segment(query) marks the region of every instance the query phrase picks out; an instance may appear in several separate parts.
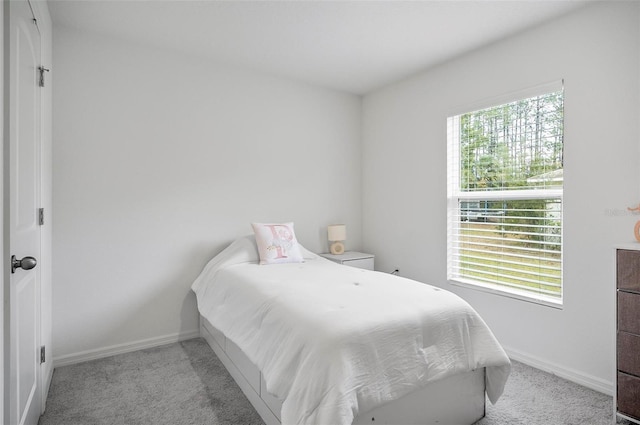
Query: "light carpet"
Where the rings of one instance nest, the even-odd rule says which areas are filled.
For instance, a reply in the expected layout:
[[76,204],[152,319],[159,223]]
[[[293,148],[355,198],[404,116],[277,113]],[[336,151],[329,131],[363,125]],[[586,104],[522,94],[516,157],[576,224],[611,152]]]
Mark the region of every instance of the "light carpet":
[[47,401],[45,413],[40,419],[39,425],[215,425],[263,424],[260,418],[211,349],[203,339],[193,339],[182,342],[63,367],[55,369]]
[[[262,421],[203,338],[186,341],[55,369],[45,413],[40,420],[39,425],[240,425],[261,425]],[[488,402],[486,416],[475,425],[611,425],[613,421],[612,398],[517,362],[513,362],[513,370],[502,397],[494,407]]]

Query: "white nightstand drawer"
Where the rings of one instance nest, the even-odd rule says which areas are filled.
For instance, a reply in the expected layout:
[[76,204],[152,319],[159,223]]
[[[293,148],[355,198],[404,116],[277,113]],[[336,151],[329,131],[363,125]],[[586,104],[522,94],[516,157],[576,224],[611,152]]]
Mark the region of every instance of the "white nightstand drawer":
[[356,259],[343,261],[342,264],[345,265],[369,270],[374,270],[374,258],[372,257],[373,258]]
[[340,264],[370,270],[374,270],[374,264],[375,258],[373,254],[370,254],[353,251],[348,251],[343,254],[337,255],[326,253],[318,254],[325,258]]

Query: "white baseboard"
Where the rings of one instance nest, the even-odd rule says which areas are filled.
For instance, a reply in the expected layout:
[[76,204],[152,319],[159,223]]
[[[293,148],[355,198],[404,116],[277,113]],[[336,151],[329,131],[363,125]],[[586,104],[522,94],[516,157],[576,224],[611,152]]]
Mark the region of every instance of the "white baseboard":
[[570,368],[565,367],[548,361],[507,347],[503,347],[510,358],[514,360],[557,376],[583,386],[605,394],[612,396],[614,392],[614,382],[601,379]]
[[74,364],[121,354],[159,346],[177,342],[198,337],[200,336],[199,329],[183,332],[157,337],[99,348],[61,356],[53,358],[53,368]]

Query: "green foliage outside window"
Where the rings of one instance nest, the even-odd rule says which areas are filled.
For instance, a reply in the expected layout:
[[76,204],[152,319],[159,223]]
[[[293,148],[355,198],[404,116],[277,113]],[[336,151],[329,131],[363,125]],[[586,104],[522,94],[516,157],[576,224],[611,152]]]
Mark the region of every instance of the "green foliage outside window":
[[460,120],[460,155],[461,163],[460,190],[467,191],[505,190],[529,188],[562,184],[558,179],[558,171],[563,169],[563,96],[561,91],[461,115]]
[[[562,185],[563,151],[563,96],[561,91],[465,114],[460,117],[460,148],[461,168],[460,189],[464,191],[483,191],[546,188]],[[560,222],[549,213],[556,201],[542,200],[502,200],[485,203],[493,210],[502,211],[505,217],[499,220],[499,231],[526,235],[527,241],[536,244],[546,241],[545,249],[560,250],[558,227]]]

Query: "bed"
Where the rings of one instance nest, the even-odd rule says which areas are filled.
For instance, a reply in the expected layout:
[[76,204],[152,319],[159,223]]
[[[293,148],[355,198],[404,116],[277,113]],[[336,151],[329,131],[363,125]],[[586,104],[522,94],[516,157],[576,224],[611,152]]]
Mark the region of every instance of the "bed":
[[402,277],[335,264],[302,248],[303,262],[261,266],[255,239],[252,235],[237,240],[210,261],[193,284],[201,319],[201,333],[267,424],[324,424],[339,425],[372,423],[405,424],[471,424],[484,416],[485,394],[494,404],[501,395],[510,371],[510,362],[504,351],[482,319],[468,304],[450,292]]

